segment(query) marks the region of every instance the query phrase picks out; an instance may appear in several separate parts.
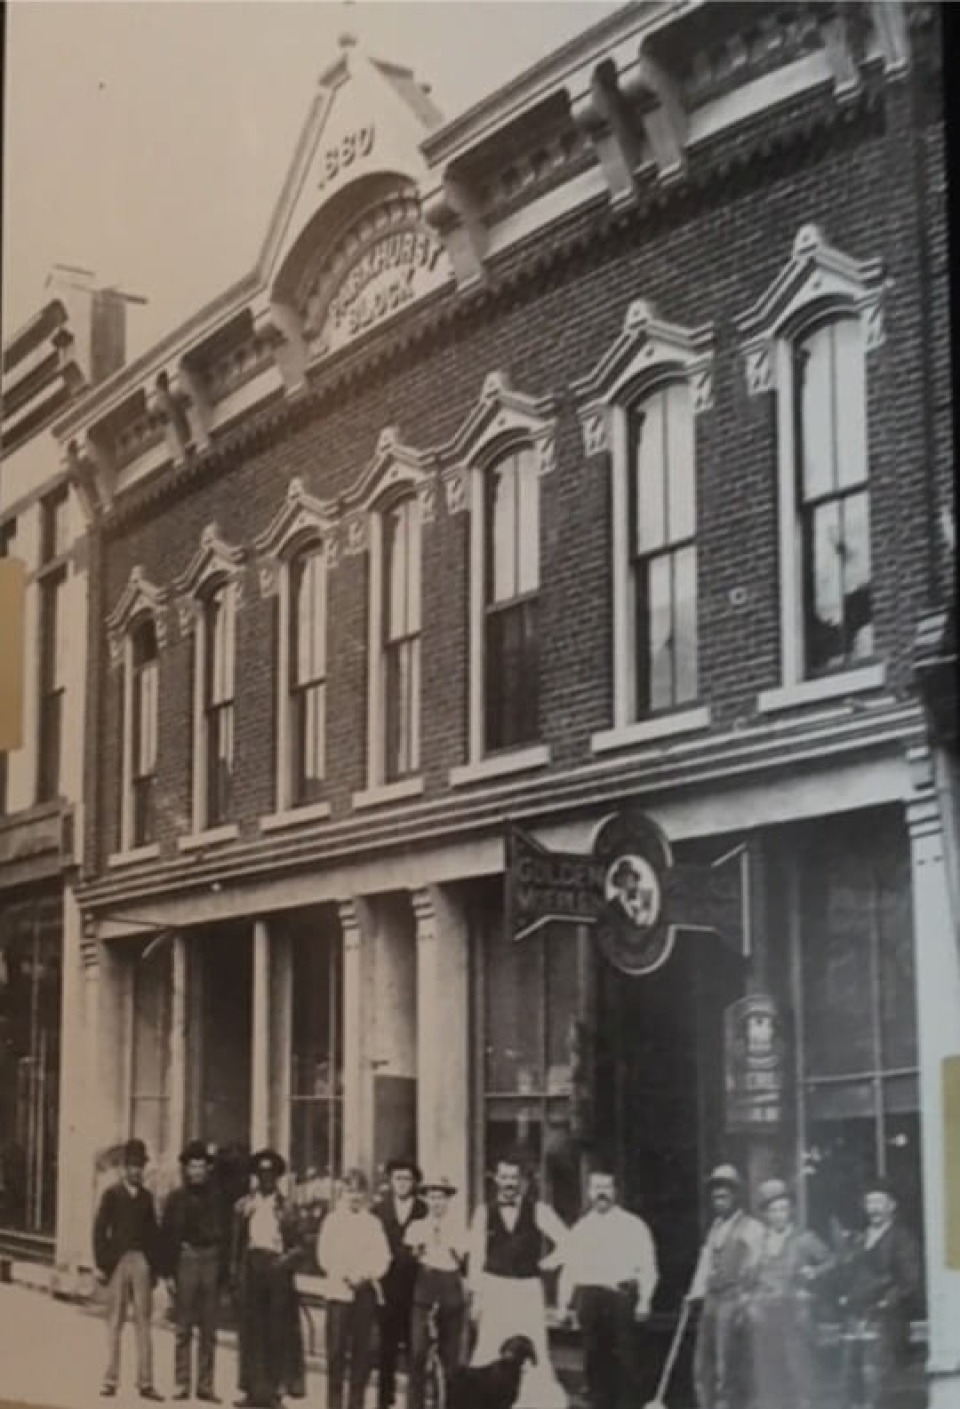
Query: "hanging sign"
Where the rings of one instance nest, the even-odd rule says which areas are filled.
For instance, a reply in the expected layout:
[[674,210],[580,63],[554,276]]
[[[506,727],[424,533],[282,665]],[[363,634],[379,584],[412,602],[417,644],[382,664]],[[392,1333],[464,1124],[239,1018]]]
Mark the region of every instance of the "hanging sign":
[[757,993],[740,999],[726,1010],[724,1029],[726,1122],[729,1133],[744,1133],[776,1129],[783,1121],[786,1090],[786,1060],[787,1046],[782,1015],[771,996]]
[[624,812],[607,819],[597,831],[591,855],[550,851],[514,824],[508,824],[506,840],[506,920],[510,937],[519,941],[551,921],[592,925],[599,949],[610,963],[623,972],[634,976],[652,973],[670,958],[678,929],[712,930],[739,953],[743,953],[743,871],[737,868],[674,864],[668,840],[652,820],[640,813]]

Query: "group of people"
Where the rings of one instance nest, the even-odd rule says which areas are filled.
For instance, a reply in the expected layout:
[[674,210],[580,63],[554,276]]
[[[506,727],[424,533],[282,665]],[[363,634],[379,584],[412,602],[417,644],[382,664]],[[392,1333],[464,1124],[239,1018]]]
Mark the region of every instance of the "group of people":
[[[490,1365],[511,1337],[528,1337],[534,1356],[524,1370],[515,1409],[565,1409],[568,1397],[550,1365],[544,1274],[556,1270],[558,1311],[582,1332],[584,1371],[591,1409],[635,1409],[637,1402],[636,1325],[648,1320],[659,1279],[655,1242],[645,1221],[621,1207],[613,1174],[597,1169],[588,1178],[588,1210],[571,1228],[529,1190],[519,1158],[498,1160],[491,1197],[479,1204],[468,1226],[456,1212],[454,1184],[445,1176],[424,1177],[407,1158],[390,1161],[384,1195],[373,1201],[362,1170],[345,1174],[340,1199],[320,1223],[315,1256],[325,1280],[327,1409],[361,1409],[376,1366],[378,1409],[393,1409],[401,1353],[407,1367],[407,1409],[422,1409],[432,1345],[447,1383],[462,1364]],[[747,1210],[744,1182],[735,1167],[722,1164],[707,1180],[713,1218],[686,1299],[699,1307],[693,1376],[700,1409],[813,1409],[819,1401],[815,1346],[816,1298],[830,1284],[844,1315],[842,1370],[845,1409],[880,1409],[901,1349],[908,1307],[920,1283],[918,1246],[895,1219],[896,1202],[890,1187],[878,1179],[865,1190],[866,1229],[837,1252],[797,1226],[788,1187],[771,1179],[759,1188],[758,1219]],[[134,1306],[140,1397],[155,1401],[150,1326],[153,1287],[166,1277],[175,1308],[175,1399],[192,1395],[192,1331],[198,1330],[197,1398],[215,1403],[214,1362],[220,1289],[232,1285],[238,1310],[240,1404],[245,1409],[278,1409],[283,1395],[305,1395],[304,1355],[295,1276],[305,1259],[297,1208],[279,1191],[286,1164],[274,1150],[261,1150],[251,1160],[252,1189],[235,1204],[230,1228],[215,1197],[206,1147],[194,1141],[182,1153],[183,1183],[166,1201],[161,1222],[142,1179],[147,1155],[141,1141],[125,1146],[121,1179],[103,1194],[94,1229],[95,1261],[107,1289],[109,1348],[103,1395],[116,1394],[121,1336],[128,1301]]]

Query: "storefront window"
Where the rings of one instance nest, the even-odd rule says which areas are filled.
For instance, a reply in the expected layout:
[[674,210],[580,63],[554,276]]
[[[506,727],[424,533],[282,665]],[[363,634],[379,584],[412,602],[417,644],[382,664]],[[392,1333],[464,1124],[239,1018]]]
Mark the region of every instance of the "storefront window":
[[917,1029],[914,990],[910,873],[906,836],[879,814],[865,826],[824,829],[806,846],[801,862],[800,1004],[803,1054],[802,1128],[809,1221],[823,1233],[835,1235],[860,1223],[862,1181],[878,1172],[895,1182],[902,1218],[915,1232],[921,1225]]
[[581,993],[579,940],[571,926],[550,926],[517,942],[504,936],[500,920],[493,920],[486,929],[483,946],[484,1069],[483,1168],[489,1175],[501,1155],[519,1152],[537,1179],[540,1191],[568,1222],[580,1213],[580,1151],[576,1094]]
[[0,1227],[33,1234],[52,1234],[55,1224],[59,1098],[59,1047],[62,963],[62,898],[57,896],[6,904],[0,911]]
[[292,988],[290,1088],[290,1163],[293,1198],[300,1207],[304,1229],[304,1248],[313,1250],[316,1229],[332,1201],[333,1183],[342,1162],[343,1087],[342,1074],[342,952],[339,940],[320,932],[314,926],[292,934],[291,948]]

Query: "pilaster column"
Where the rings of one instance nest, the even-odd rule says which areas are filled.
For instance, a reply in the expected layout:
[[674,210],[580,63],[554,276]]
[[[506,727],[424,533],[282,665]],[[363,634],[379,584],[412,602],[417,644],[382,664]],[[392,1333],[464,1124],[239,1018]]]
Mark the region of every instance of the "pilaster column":
[[364,959],[372,934],[369,905],[360,898],[340,902],[339,913],[343,942],[343,1168],[357,1166],[366,1168],[370,1161],[369,1112],[371,1098],[369,1065],[364,1037]]
[[171,1159],[177,1160],[186,1137],[187,1097],[187,1061],[188,1009],[188,964],[187,943],[183,934],[177,933],[172,940],[171,979],[171,1018],[168,1087],[168,1111],[167,1152]]
[[73,1275],[86,1247],[83,1227],[88,1211],[82,1193],[88,1167],[84,1146],[85,1096],[89,1086],[85,1064],[84,977],[80,915],[73,892],[65,887],[63,901],[61,1049],[56,1230],[56,1261],[58,1274]]
[[256,919],[253,926],[251,1079],[250,1139],[254,1151],[269,1143],[270,1045],[270,936],[266,920]]
[[437,1169],[452,1179],[466,1201],[469,1167],[470,1094],[468,1053],[469,1013],[469,950],[466,920],[449,887],[429,886],[412,892],[417,937],[418,1091],[418,1162],[426,1169]]
[[960,956],[956,918],[952,913],[944,852],[943,828],[929,752],[925,746],[910,750],[914,789],[906,810],[911,849],[919,1040],[920,1084],[928,1326],[928,1353],[929,1409],[950,1409],[960,1402],[960,1265],[950,1265],[948,1229],[951,1217],[958,1218],[958,1171],[948,1168],[948,1134],[945,1117],[947,1059],[960,1057]]

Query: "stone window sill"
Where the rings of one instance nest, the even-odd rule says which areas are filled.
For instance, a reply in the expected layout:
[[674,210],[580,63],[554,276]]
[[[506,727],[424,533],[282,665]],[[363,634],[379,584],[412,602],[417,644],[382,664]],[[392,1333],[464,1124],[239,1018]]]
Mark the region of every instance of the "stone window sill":
[[590,743],[591,750],[595,755],[631,747],[664,738],[709,728],[711,720],[710,707],[705,706],[648,719],[602,731],[592,736]]
[[513,751],[495,755],[451,768],[448,779],[452,786],[456,787],[544,767],[550,762],[550,746],[539,744]]
[[763,691],[758,695],[758,709],[760,713],[771,713],[822,701],[840,698],[848,695],[883,688],[886,677],[886,667],[881,663],[866,666],[832,675],[791,684]]
[[259,825],[262,832],[271,832],[306,824],[310,822],[327,819],[331,814],[330,804],[326,802],[316,802],[261,817]]
[[107,860],[108,867],[113,868],[131,865],[158,858],[160,854],[159,843],[151,843],[127,850],[122,850],[110,855]]
[[218,844],[236,839],[239,835],[239,827],[235,824],[225,824],[221,826],[179,838],[177,844],[179,850],[185,852],[204,849]]
[[420,776],[401,779],[393,783],[380,785],[352,794],[352,805],[356,810],[389,804],[422,795],[425,787],[424,779]]

